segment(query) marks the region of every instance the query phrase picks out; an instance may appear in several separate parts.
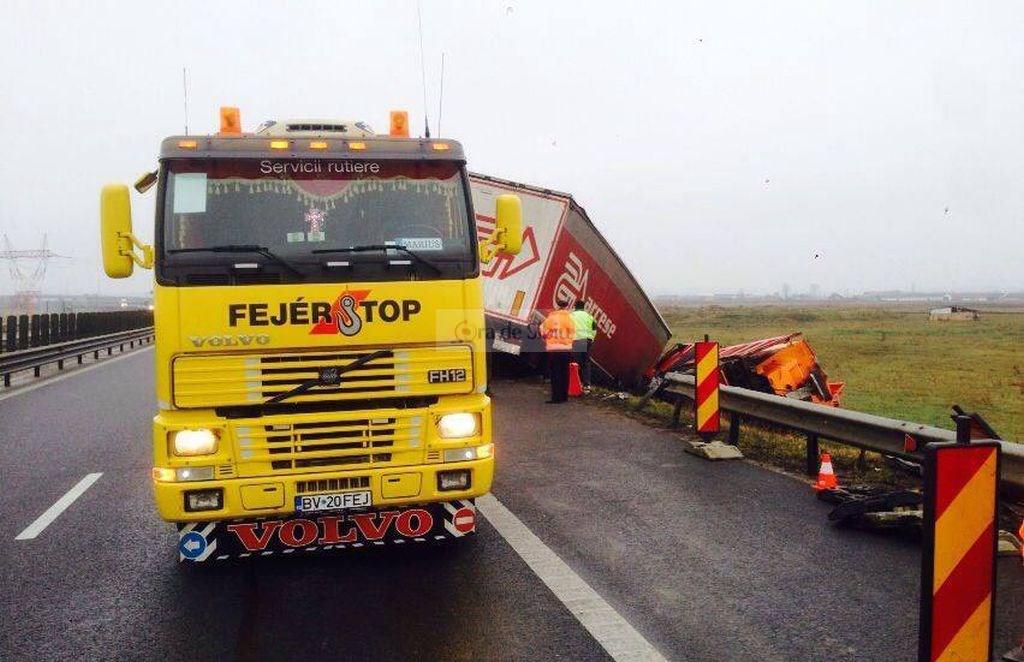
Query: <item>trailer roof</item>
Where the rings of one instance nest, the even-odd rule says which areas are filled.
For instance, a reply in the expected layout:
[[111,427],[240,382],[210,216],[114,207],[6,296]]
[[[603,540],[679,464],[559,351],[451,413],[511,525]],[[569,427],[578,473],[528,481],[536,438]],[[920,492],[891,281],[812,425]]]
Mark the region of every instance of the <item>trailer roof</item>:
[[286,137],[255,134],[227,135],[213,135],[171,136],[164,139],[161,144],[160,159],[177,158],[249,158],[304,159],[419,160],[466,162],[461,143],[448,139],[395,138],[388,136],[360,137],[340,137],[336,135]]

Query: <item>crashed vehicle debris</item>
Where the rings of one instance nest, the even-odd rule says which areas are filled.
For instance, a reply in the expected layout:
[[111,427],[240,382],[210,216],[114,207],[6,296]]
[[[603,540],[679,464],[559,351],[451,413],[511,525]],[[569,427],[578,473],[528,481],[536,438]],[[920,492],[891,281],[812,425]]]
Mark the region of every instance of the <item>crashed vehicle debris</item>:
[[[832,406],[840,407],[840,396],[845,385],[841,382],[829,382],[813,351],[800,332],[723,347],[719,355],[723,384],[729,385]],[[678,343],[665,352],[645,374],[652,389],[657,387],[667,372],[692,373],[694,368],[695,343]]]

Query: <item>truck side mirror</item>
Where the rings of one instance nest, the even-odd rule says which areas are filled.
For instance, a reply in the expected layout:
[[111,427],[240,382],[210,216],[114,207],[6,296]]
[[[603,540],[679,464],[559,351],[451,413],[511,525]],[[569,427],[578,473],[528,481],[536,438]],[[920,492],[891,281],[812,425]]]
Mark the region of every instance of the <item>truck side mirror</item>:
[[[152,247],[141,244],[132,232],[131,207],[129,189],[124,184],[106,185],[101,192],[100,210],[101,220],[101,244],[103,256],[104,270],[110,278],[124,278],[132,275],[134,263],[144,268],[151,268],[153,261]],[[143,255],[136,254],[135,248],[139,249]]]
[[502,245],[499,251],[514,255],[520,252],[522,244],[522,219],[521,200],[517,195],[509,194],[502,194],[497,197],[496,204],[496,230],[501,234],[500,241]]
[[522,220],[521,201],[519,197],[513,194],[502,194],[496,198],[495,230],[479,246],[480,258],[483,263],[489,263],[498,252],[515,255],[520,252],[522,244]]

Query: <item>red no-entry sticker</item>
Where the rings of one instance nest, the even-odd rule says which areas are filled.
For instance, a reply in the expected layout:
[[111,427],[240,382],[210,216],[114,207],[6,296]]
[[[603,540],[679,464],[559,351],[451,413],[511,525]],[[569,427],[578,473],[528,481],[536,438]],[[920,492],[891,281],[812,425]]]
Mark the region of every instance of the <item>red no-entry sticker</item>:
[[462,534],[472,532],[475,528],[475,511],[469,508],[461,508],[454,513],[452,520],[454,528]]

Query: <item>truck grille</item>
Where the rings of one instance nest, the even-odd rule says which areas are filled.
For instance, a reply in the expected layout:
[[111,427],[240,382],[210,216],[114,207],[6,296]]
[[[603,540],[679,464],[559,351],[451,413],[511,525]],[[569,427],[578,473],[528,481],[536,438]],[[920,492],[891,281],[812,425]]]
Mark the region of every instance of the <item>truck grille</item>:
[[299,494],[305,494],[321,492],[334,492],[345,490],[360,488],[367,488],[371,485],[369,476],[355,476],[353,477],[348,477],[301,481],[296,481],[296,492]]
[[[342,368],[377,349],[372,348],[359,350],[347,349],[257,354],[191,354],[177,357],[173,364],[174,403],[179,407],[214,407],[258,404],[316,378],[324,368]],[[441,346],[397,348],[341,375],[339,383],[333,386],[316,386],[302,394],[288,398],[287,403],[312,403],[371,398],[398,398],[470,393],[474,389],[470,347],[463,345]],[[454,375],[464,379],[450,379]]]
[[268,417],[263,419],[239,420],[233,424],[240,477],[288,473],[313,472],[334,469],[354,469],[423,463],[424,454],[423,445],[425,414],[399,410],[375,410],[373,417],[357,412],[331,414],[329,419],[316,420],[324,414],[307,414],[285,419],[281,417]]

